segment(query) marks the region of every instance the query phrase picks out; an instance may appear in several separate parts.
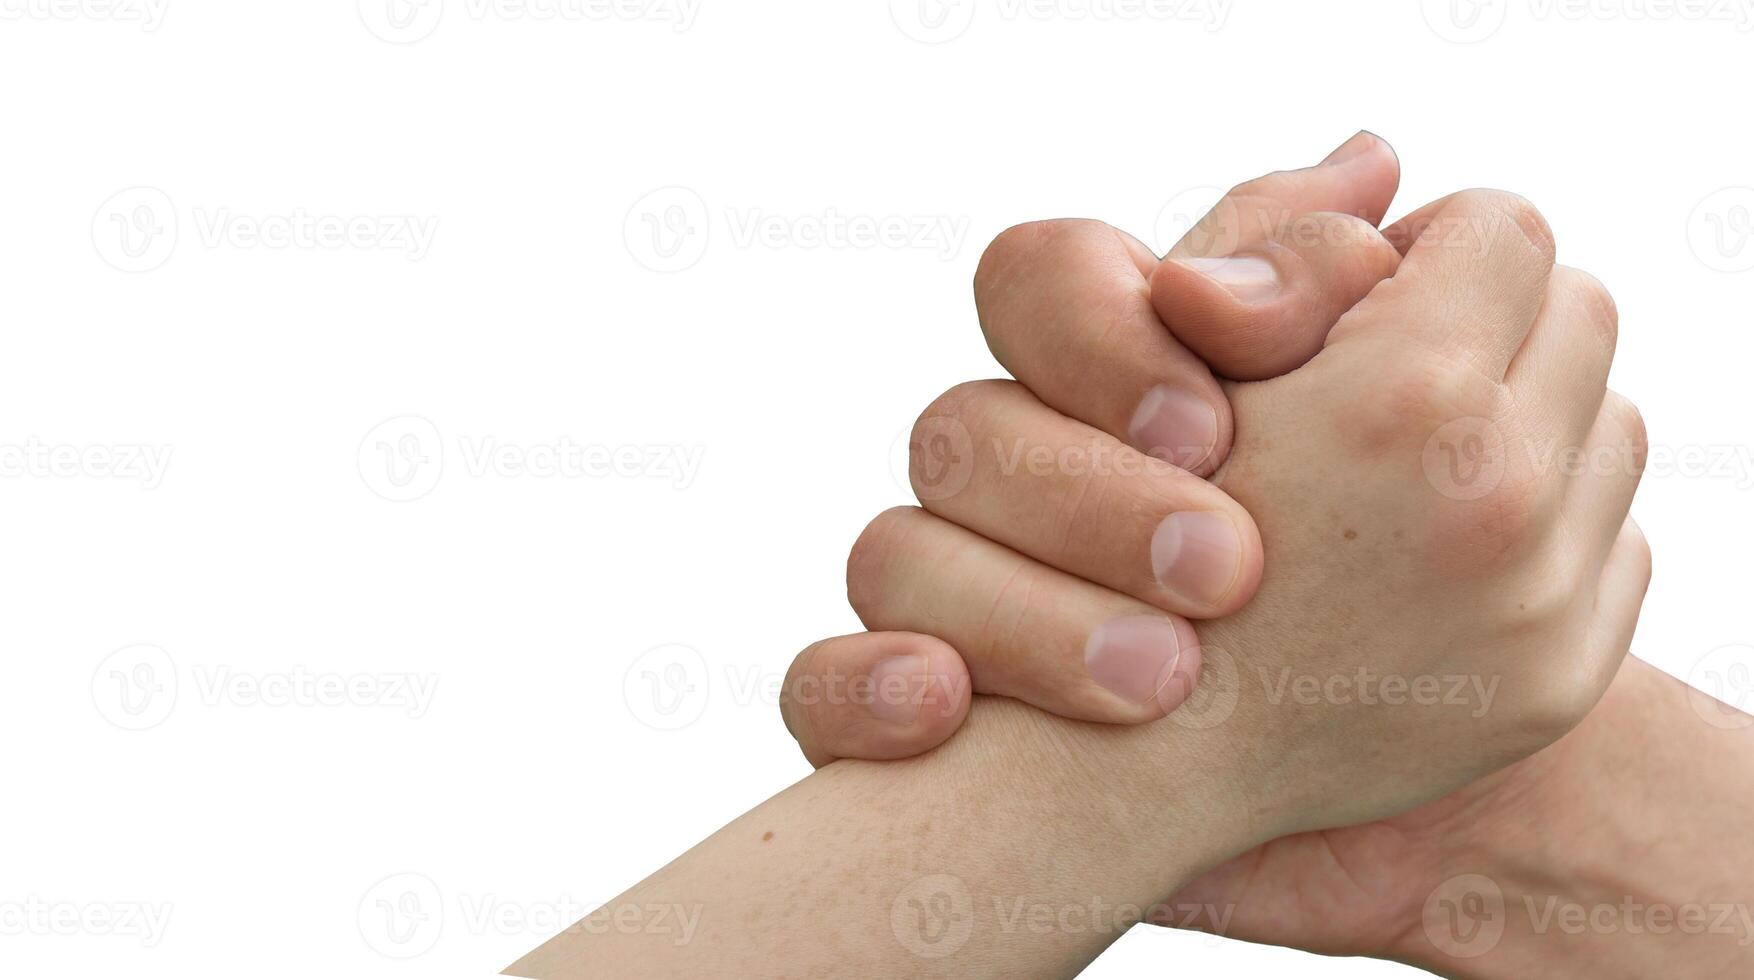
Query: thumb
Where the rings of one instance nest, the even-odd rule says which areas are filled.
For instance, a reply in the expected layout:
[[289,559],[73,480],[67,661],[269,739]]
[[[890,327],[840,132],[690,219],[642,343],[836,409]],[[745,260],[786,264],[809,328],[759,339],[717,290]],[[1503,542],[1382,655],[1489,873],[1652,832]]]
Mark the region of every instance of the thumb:
[[1153,271],[1150,286],[1154,309],[1173,334],[1221,375],[1244,381],[1272,377],[1294,370],[1317,353],[1333,324],[1398,267],[1401,255],[1377,229],[1398,187],[1399,165],[1391,146],[1368,132],[1360,132],[1313,168],[1272,173],[1237,186],[1188,232]]

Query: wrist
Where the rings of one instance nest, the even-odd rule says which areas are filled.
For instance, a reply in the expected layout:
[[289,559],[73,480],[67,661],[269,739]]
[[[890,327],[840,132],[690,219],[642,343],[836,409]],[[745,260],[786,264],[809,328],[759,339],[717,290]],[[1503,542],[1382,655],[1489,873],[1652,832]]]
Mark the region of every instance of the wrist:
[[1649,881],[1626,866],[1594,869],[1572,868],[1556,873],[1519,862],[1520,866],[1460,861],[1427,898],[1421,920],[1395,958],[1457,980],[1517,980],[1532,976],[1602,980],[1638,980],[1654,976],[1741,976],[1754,956],[1754,916],[1746,904],[1701,897]]
[[1687,687],[1637,660],[1628,660],[1600,706],[1574,733],[1499,778],[1477,805],[1460,808],[1433,836],[1432,890],[1391,956],[1447,976],[1492,980],[1528,976],[1618,978],[1754,975],[1754,842],[1739,832],[1754,788],[1754,733],[1703,725],[1689,706]]
[[1116,726],[1067,721],[1007,699],[978,698],[970,717],[980,722],[980,737],[956,738],[939,751],[958,757],[953,768],[966,773],[1007,774],[1007,792],[1017,798],[1016,812],[1031,814],[1045,827],[1062,829],[1061,846],[1088,852],[1081,858],[1136,870],[1115,878],[1114,899],[1150,902],[1172,893],[1204,870],[1260,843],[1264,838],[1249,779],[1236,762],[1236,732],[1227,727],[1209,729],[1177,714],[1140,726]]

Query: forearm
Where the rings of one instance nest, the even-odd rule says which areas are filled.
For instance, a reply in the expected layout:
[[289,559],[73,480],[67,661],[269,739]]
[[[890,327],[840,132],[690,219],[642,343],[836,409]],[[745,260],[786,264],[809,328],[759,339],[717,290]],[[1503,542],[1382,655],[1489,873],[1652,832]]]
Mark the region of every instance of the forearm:
[[[507,971],[527,977],[644,976],[1057,976],[1075,973],[1195,873],[1251,843],[1247,808],[1206,735],[1165,722],[1128,729],[1068,722],[1006,700],[979,700],[965,729],[938,751],[900,763],[839,762],[818,771],[721,830],[587,920],[551,940]],[[661,907],[672,922],[694,922],[688,933],[640,928]]]
[[[1412,943],[1415,961],[1447,976],[1483,980],[1542,976],[1621,980],[1658,976],[1705,977],[1754,975],[1754,839],[1747,834],[1749,812],[1754,806],[1754,720],[1715,703],[1647,664],[1629,659],[1599,709],[1572,735],[1556,744],[1537,799],[1519,801],[1530,810],[1522,831],[1512,836],[1466,840],[1453,856],[1446,874],[1480,874],[1474,889],[1504,928],[1485,921],[1479,934],[1456,901]],[[1563,758],[1587,749],[1587,759]],[[1472,932],[1472,943],[1455,945]]]

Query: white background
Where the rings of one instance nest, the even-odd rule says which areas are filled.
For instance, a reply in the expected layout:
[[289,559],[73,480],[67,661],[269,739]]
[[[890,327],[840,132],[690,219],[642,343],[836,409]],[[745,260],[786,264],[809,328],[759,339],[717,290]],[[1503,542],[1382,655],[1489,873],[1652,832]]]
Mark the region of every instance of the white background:
[[[0,358],[0,588],[6,616],[0,714],[11,794],[0,822],[0,973],[23,976],[475,976],[496,970],[807,770],[773,708],[772,690],[797,648],[858,626],[843,601],[843,554],[869,516],[908,497],[891,468],[896,438],[942,388],[996,372],[975,327],[968,281],[984,243],[1006,225],[1039,216],[1099,216],[1166,248],[1189,201],[1262,171],[1310,164],[1362,126],[1394,142],[1406,175],[1394,215],[1464,185],[1504,186],[1532,197],[1557,228],[1561,260],[1596,272],[1617,294],[1624,326],[1613,382],[1645,410],[1654,462],[1634,511],[1654,545],[1657,575],[1634,650],[1684,678],[1714,649],[1754,639],[1747,603],[1751,425],[1754,133],[1745,123],[1754,4],[1565,6],[1530,0],[1478,4],[1250,2],[1023,6],[1013,0],[591,4],[534,7],[428,0],[399,28],[385,0],[249,3],[196,0],[0,0],[4,356]],[[1140,928],[1099,961],[1090,976],[1406,977],[1411,971]],[[815,232],[849,218],[906,220],[907,234],[877,245]],[[611,470],[532,474],[560,445],[610,451]],[[160,932],[100,923],[145,909],[169,917]],[[346,235],[313,240],[276,237],[297,221]],[[647,674],[684,683],[680,700],[653,699]]]

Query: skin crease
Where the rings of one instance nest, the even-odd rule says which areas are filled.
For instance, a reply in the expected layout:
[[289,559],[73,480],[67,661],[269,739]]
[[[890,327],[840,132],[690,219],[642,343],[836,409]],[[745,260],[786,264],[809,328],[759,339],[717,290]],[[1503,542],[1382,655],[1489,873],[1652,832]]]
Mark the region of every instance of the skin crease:
[[[1201,698],[1161,723],[1129,727],[1077,724],[999,700],[977,704],[962,731],[934,753],[896,763],[837,762],[771,800],[623,896],[616,905],[685,900],[704,909],[696,941],[681,948],[635,933],[566,933],[512,969],[522,975],[845,975],[849,962],[874,975],[1069,975],[1113,939],[1115,932],[1005,932],[977,902],[967,943],[950,959],[927,959],[898,947],[897,909],[921,874],[949,872],[975,895],[1140,902],[1180,890],[1201,870],[1278,836],[1381,818],[1433,800],[1559,738],[1586,714],[1622,660],[1648,569],[1641,539],[1618,537],[1636,474],[1567,476],[1529,464],[1528,445],[1643,439],[1627,406],[1612,401],[1561,413],[1528,396],[1543,385],[1602,390],[1611,330],[1548,292],[1552,253],[1533,210],[1504,194],[1471,193],[1437,204],[1429,214],[1464,219],[1496,236],[1465,251],[1411,252],[1396,280],[1347,316],[1316,360],[1288,376],[1232,388],[1238,439],[1220,481],[1259,521],[1268,551],[1260,595],[1245,610],[1208,625]],[[975,581],[983,555],[969,532],[924,511],[893,516],[861,546],[860,574],[901,576],[851,591],[880,604],[905,583],[932,590],[931,574]],[[1497,682],[1493,707],[1276,702],[1261,680],[1283,668],[1329,677],[1362,667],[1408,677],[1464,671]],[[1505,472],[1486,493],[1462,501],[1438,492],[1422,462],[1433,428],[1459,417],[1487,419],[1507,450]],[[954,413],[981,444],[992,420],[1052,413],[1018,385],[998,382],[960,390]],[[1026,575],[1044,597],[1095,588],[1038,563]],[[920,539],[965,536],[926,569],[908,566]],[[937,622],[878,622],[897,609],[859,608],[868,625],[931,632]],[[1535,315],[1551,305],[1526,346],[1533,357],[1511,364]],[[1232,668],[1235,699],[1225,702],[1225,663]]]

